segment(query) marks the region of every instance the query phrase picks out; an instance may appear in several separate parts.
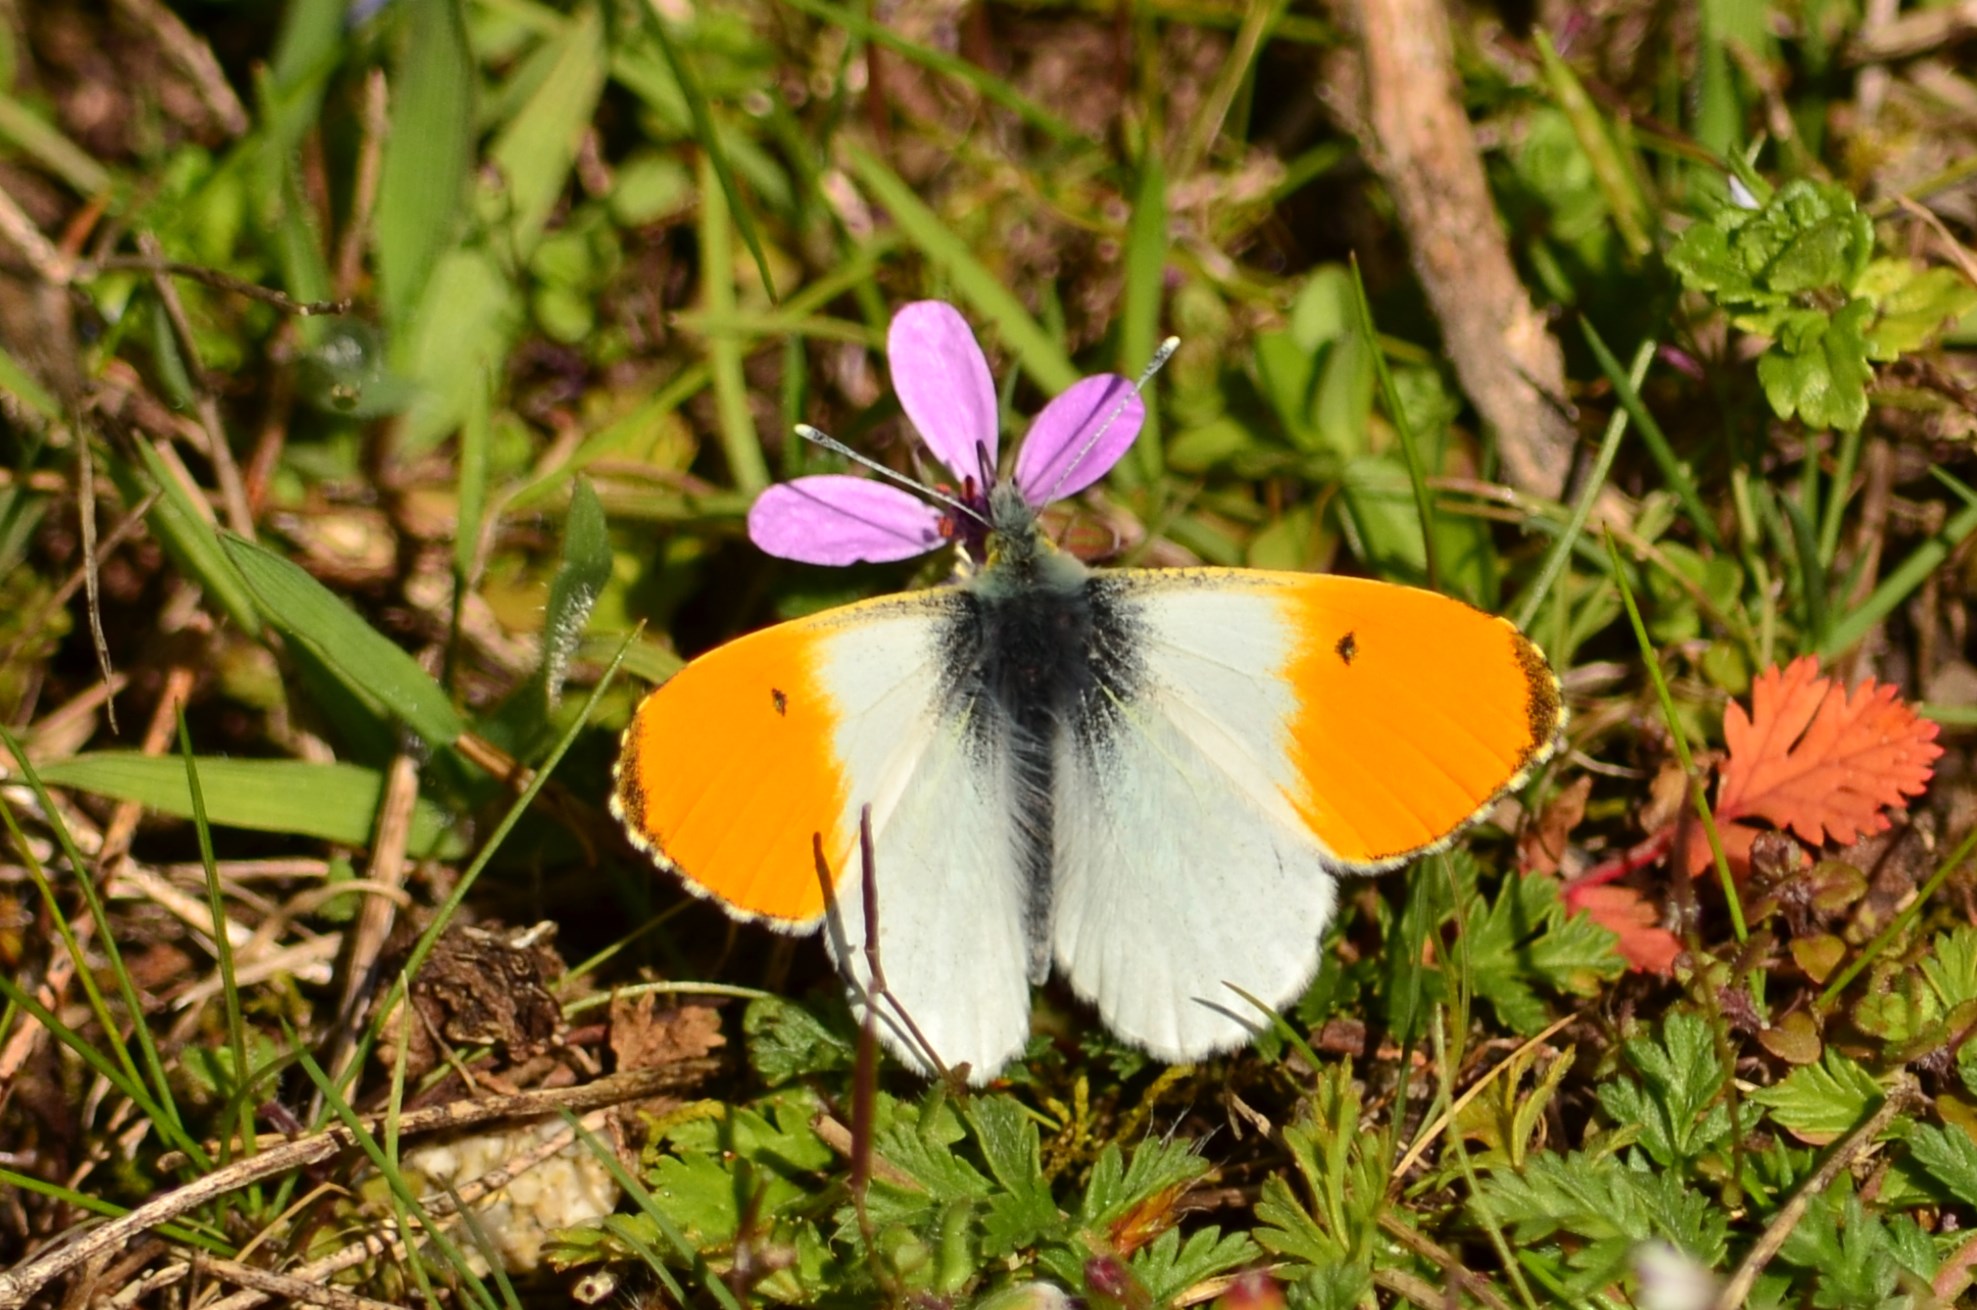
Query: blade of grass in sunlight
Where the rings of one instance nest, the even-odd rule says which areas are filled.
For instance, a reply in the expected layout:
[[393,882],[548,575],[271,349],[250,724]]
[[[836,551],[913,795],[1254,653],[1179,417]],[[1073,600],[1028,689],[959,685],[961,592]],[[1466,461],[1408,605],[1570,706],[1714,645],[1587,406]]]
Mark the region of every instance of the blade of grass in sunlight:
[[1609,134],[1605,115],[1592,101],[1573,69],[1560,58],[1548,34],[1541,30],[1534,35],[1546,82],[1592,167],[1592,173],[1619,235],[1635,261],[1645,259],[1653,250],[1647,202],[1640,189],[1637,176]]
[[[723,216],[719,222],[734,221],[772,303],[778,297],[750,206],[737,185],[733,168],[715,125],[709,103],[667,30],[657,0],[649,0],[637,6],[646,31],[650,32],[683,96],[701,152],[703,166],[719,184]],[[703,267],[720,281],[731,278],[731,261],[714,262],[709,253],[703,250]],[[713,188],[707,186],[703,170],[702,197],[703,215],[714,212]]]
[[1977,527],[1977,494],[1943,471],[1932,467],[1935,477],[1965,501],[1964,507],[1948,519],[1941,530],[1918,546],[1901,563],[1887,573],[1863,603],[1837,619],[1816,652],[1828,661],[1853,647],[1917,589]]
[[[1617,548],[1609,535],[1606,541],[1613,581],[1621,597],[1642,656],[1643,665],[1655,689],[1677,761],[1687,781],[1693,805],[1708,841],[1736,938],[1742,944],[1749,936],[1740,898],[1709,803],[1671,693],[1661,669],[1659,657],[1628,582]],[[1677,863],[1673,876],[1686,876]]]
[[[459,1247],[421,1205],[416,1192],[399,1167],[394,1152],[386,1152],[332,1080],[292,1032],[288,1035],[300,1053],[300,1065],[339,1122],[343,1125],[388,1186],[393,1202],[400,1212],[400,1232],[420,1231],[428,1242],[437,1247],[452,1272],[482,1310],[495,1310],[495,1303]],[[417,1276],[421,1276],[422,1257],[415,1249],[407,1254]],[[417,1218],[416,1226],[404,1222],[405,1215]]]
[[260,611],[243,579],[222,549],[213,520],[200,510],[204,509],[148,441],[133,443],[142,468],[141,474],[120,455],[105,453],[106,468],[129,504],[139,503],[149,491],[158,493],[148,517],[165,550],[187,577],[198,584],[236,627],[252,632],[261,630]]
[[[250,1072],[245,1028],[227,916],[214,855],[211,832],[198,765],[182,706],[177,707],[177,735],[200,857],[204,872],[216,962],[219,970],[229,1052],[231,1056],[233,1086],[226,1090],[239,1115],[237,1127],[244,1152],[253,1154],[255,1139],[253,1107],[258,1102],[248,1097]],[[230,1153],[223,1145],[221,1163]]]
[[267,549],[229,534],[222,540],[225,550],[266,609],[272,623],[291,639],[306,643],[354,690],[388,708],[432,746],[452,745],[468,727],[441,687],[412,656],[371,627],[333,593],[298,566]]
[[[1160,338],[1160,324],[1166,293],[1165,278],[1169,240],[1165,174],[1157,146],[1149,142],[1140,154],[1138,183],[1127,227],[1117,366],[1123,375],[1134,378],[1152,357]],[[1128,485],[1157,485],[1164,469],[1160,424],[1159,387],[1147,387],[1145,425],[1118,469]]]
[[115,181],[114,175],[95,158],[71,141],[55,126],[10,93],[0,92],[0,140],[9,141],[84,198],[92,198],[110,191]]
[[0,391],[10,392],[41,417],[51,423],[62,422],[61,407],[54,395],[48,391],[5,348],[0,348]]
[[462,6],[449,0],[400,7],[397,12],[407,28],[392,85],[391,130],[385,145],[374,227],[380,296],[386,324],[402,330],[442,254],[456,240],[456,222],[465,201],[473,160],[476,65],[469,45]]
[[603,22],[594,6],[586,4],[576,8],[542,56],[552,61],[539,86],[500,131],[487,150],[488,161],[498,170],[505,208],[504,219],[516,253],[524,260],[534,251],[552,211],[563,198],[584,132],[595,114],[608,69]]
[[1020,364],[1050,393],[1062,392],[1080,377],[1060,343],[1052,339],[1007,288],[979,261],[965,243],[885,163],[860,147],[848,147],[847,157],[859,181],[888,212],[908,240],[951,279],[956,293],[973,311],[993,327]]
[[1356,255],[1351,262],[1352,278],[1358,329],[1367,345],[1382,399],[1397,433],[1414,499],[1422,540],[1426,587],[1431,590],[1440,590],[1432,504],[1426,482],[1426,474],[1411,423],[1380,346]]
[[642,633],[642,627],[627,635],[578,714],[574,715],[542,764],[511,803],[470,864],[464,870],[408,954],[401,971],[401,980],[374,1014],[349,1061],[344,1078],[349,1079],[365,1066],[388,1014],[404,1000],[402,980],[414,977],[437,941],[499,849],[585,727],[622,667],[627,652]]
[[[130,1083],[126,1095],[139,1091],[147,1079],[150,1096],[131,1098],[146,1108],[162,1136],[186,1155],[201,1172],[211,1167],[211,1159],[187,1131],[153,1035],[144,1019],[146,1012],[116,940],[115,930],[91,872],[35,766],[13,734],[0,725],[0,741],[32,791],[74,876],[70,880],[83,897],[96,932],[96,946],[101,950],[127,1012],[144,1071],[142,1080],[94,979],[92,963],[84,953],[59,904],[38,859],[18,826],[12,805],[0,796],[0,813],[75,964],[76,977],[91,1000],[91,1008]],[[30,1002],[23,992],[13,999]]]
[[[708,363],[715,396],[721,444],[736,489],[752,497],[768,485],[769,477],[765,458],[748,399],[743,345],[733,337],[715,336],[707,341]],[[703,262],[702,289],[706,314],[715,318],[732,316],[737,309],[728,206],[722,191],[715,187],[712,156],[703,156],[699,172],[702,203],[699,229]]]
[[[380,772],[353,764],[274,759],[198,758],[209,821],[219,826],[310,837],[349,846],[366,846],[372,837],[384,786]],[[195,815],[183,763],[133,752],[105,751],[82,754],[43,765],[42,777],[50,784],[135,802],[158,812],[189,819]],[[407,846],[419,858],[445,858],[463,852],[450,815],[423,797],[416,804]]]
[[[574,1115],[566,1112],[564,1117],[593,1156],[607,1169],[623,1191],[674,1249],[701,1277],[697,1280],[726,1310],[741,1310],[740,1304],[721,1279],[708,1276],[704,1258],[669,1219],[640,1180],[624,1168],[616,1151],[589,1132]],[[665,1260],[626,1225],[607,1219],[606,1228],[635,1250],[662,1285],[678,1298],[685,1299]]]
[[1660,470],[1664,483],[1682,505],[1692,527],[1710,545],[1722,549],[1722,543],[1713,518],[1707,511],[1689,471],[1675,454],[1660,426],[1641,400],[1636,390],[1627,384],[1627,374],[1588,318],[1581,316],[1579,320],[1581,331],[1602,372],[1631,417],[1644,445]]
[[[1513,620],[1520,629],[1528,631],[1551,588],[1568,563],[1606,481],[1627,425],[1630,410],[1623,404],[1610,417],[1599,451],[1569,520],[1548,551],[1537,576],[1521,600]],[[1627,385],[1636,395],[1654,355],[1657,343],[1647,338],[1638,348],[1626,376]]]

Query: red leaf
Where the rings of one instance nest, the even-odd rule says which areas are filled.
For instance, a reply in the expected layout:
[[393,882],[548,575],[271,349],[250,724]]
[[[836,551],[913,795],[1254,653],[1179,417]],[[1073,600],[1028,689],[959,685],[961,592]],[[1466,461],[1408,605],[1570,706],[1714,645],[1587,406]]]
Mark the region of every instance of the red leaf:
[[1597,923],[1619,935],[1618,948],[1633,970],[1670,974],[1675,960],[1685,948],[1673,933],[1659,926],[1656,911],[1635,889],[1617,884],[1582,885],[1566,889],[1564,898],[1568,911],[1585,913]]
[[[1935,742],[1938,725],[1919,718],[1890,685],[1865,681],[1850,695],[1831,679],[1818,676],[1816,659],[1802,656],[1782,671],[1774,666],[1755,679],[1750,714],[1734,701],[1725,709],[1724,733],[1728,756],[1720,770],[1715,817],[1733,867],[1747,869],[1751,842],[1760,830],[1742,821],[1757,818],[1792,832],[1810,845],[1846,844],[1891,826],[1884,811],[1925,790],[1942,749]],[[1705,837],[1693,829],[1687,851],[1690,873],[1698,873],[1711,861]]]

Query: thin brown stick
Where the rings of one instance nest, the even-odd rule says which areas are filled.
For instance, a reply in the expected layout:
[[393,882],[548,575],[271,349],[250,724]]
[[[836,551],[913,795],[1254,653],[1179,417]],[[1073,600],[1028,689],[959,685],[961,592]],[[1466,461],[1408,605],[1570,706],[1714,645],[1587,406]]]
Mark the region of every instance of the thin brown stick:
[[[312,1136],[292,1141],[279,1134],[262,1134],[259,1151],[148,1202],[0,1275],[0,1310],[18,1310],[46,1284],[104,1252],[117,1250],[141,1234],[249,1184],[328,1160],[354,1143],[356,1134],[339,1122]],[[400,1137],[509,1119],[532,1118],[551,1113],[586,1111],[640,1099],[698,1081],[715,1071],[718,1062],[701,1058],[658,1069],[628,1071],[576,1087],[530,1091],[478,1100],[456,1102],[398,1114]],[[384,1111],[360,1118],[367,1131],[384,1122]]]
[[1744,1305],[1760,1275],[1803,1216],[1812,1197],[1823,1193],[1840,1172],[1879,1148],[1874,1139],[1907,1109],[1919,1090],[1913,1080],[1904,1074],[1873,1115],[1846,1136],[1776,1214],[1714,1302],[1714,1310],[1736,1310]]
[[1509,1310],[1508,1306],[1487,1284],[1464,1268],[1457,1257],[1405,1223],[1389,1211],[1383,1211],[1379,1219],[1380,1230],[1414,1253],[1439,1267],[1452,1284],[1467,1293],[1489,1310]]
[[297,1302],[322,1306],[330,1310],[402,1310],[402,1307],[363,1296],[334,1287],[228,1260],[202,1255],[193,1260],[192,1267],[226,1282]]
[[259,301],[300,317],[349,314],[353,303],[347,299],[324,301],[298,301],[282,292],[207,267],[164,259],[154,254],[108,256],[73,268],[60,281],[84,280],[104,271],[132,270],[186,278],[214,288]]
[[[54,616],[83,585],[90,575],[91,565],[87,562],[80,564],[22,627],[21,631],[0,656],[0,667],[11,664],[27,641],[44,632]],[[160,493],[154,489],[122,517],[111,531],[100,538],[90,559],[100,559],[112,553],[144,526],[145,517],[158,500]]]
[[1413,259],[1461,385],[1494,435],[1509,483],[1555,501],[1562,496],[1577,437],[1563,413],[1566,394],[1563,355],[1516,274],[1488,188],[1472,127],[1457,96],[1448,13],[1443,0],[1356,0],[1364,64],[1368,156],[1393,198]]
[[335,288],[338,295],[346,300],[353,295],[362,272],[363,252],[369,236],[372,216],[381,178],[382,148],[389,131],[387,82],[382,69],[374,69],[367,78],[364,97],[363,136],[359,151],[349,219],[342,235],[336,263]]
[[[355,1048],[363,1008],[372,993],[377,963],[396,919],[397,901],[392,895],[365,897],[347,939],[342,994],[337,1016],[342,1032],[336,1054],[328,1066],[333,1079],[340,1079]],[[406,869],[406,853],[418,792],[418,765],[409,753],[399,752],[388,765],[369,874],[370,880],[395,891],[403,888]]]
[[200,101],[220,128],[235,139],[246,134],[250,125],[249,117],[223,72],[209,44],[195,34],[159,0],[118,0],[118,6],[134,21],[145,28],[190,81]]
[[[103,626],[100,599],[100,561],[96,514],[95,481],[92,450],[87,439],[76,442],[78,478],[77,491],[78,516],[83,557],[82,565],[87,615],[93,650],[98,664],[102,684],[107,690],[116,681],[116,675]],[[106,695],[104,706],[107,723],[113,735],[120,735],[116,716],[114,695]]]

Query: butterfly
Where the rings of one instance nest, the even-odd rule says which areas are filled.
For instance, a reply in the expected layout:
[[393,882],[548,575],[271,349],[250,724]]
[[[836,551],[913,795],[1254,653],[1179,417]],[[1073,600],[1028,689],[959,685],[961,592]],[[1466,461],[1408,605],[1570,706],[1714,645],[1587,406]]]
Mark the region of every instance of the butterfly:
[[[979,346],[951,306],[919,301],[896,316],[889,339],[895,387],[909,416],[944,463],[982,471],[942,506],[860,477],[803,478],[768,490],[750,514],[751,537],[771,551],[823,563],[902,557],[957,539],[973,567],[955,584],[863,601],[750,633],[695,659],[641,702],[623,739],[611,805],[636,845],[735,916],[792,934],[826,927],[826,946],[891,1051],[917,1069],[962,1065],[981,1084],[1026,1048],[1032,988],[1057,971],[1117,1036],[1167,1062],[1190,1061],[1248,1043],[1269,1020],[1248,998],[1281,1009],[1313,979],[1341,875],[1386,871],[1445,846],[1552,753],[1566,715],[1557,680],[1540,651],[1508,622],[1434,592],[1350,577],[1222,568],[1092,570],[1039,530],[1039,507],[1094,480],[1129,447],[1144,410],[1123,377],[1086,378],[1044,409],[1006,481],[994,479],[995,396]],[[880,969],[897,1009],[871,1004],[864,883],[875,891]],[[860,861],[861,816],[868,806],[874,863]]]

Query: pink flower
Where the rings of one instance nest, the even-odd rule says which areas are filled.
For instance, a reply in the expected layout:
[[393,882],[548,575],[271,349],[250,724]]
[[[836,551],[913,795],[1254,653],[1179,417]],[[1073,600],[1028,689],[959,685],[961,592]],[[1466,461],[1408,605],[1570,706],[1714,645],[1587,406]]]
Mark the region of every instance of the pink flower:
[[[904,306],[891,321],[887,345],[893,384],[905,413],[934,457],[960,479],[954,498],[975,513],[971,516],[882,482],[843,474],[801,477],[766,489],[748,512],[748,535],[767,554],[811,563],[837,565],[906,559],[958,540],[979,560],[998,455],[997,398],[985,357],[957,309],[941,301],[920,301]],[[1035,419],[1015,461],[1013,482],[1032,509],[1082,490],[1103,476],[1124,455],[1142,426],[1145,408],[1131,381],[1117,374],[1085,377],[1048,403]]]

